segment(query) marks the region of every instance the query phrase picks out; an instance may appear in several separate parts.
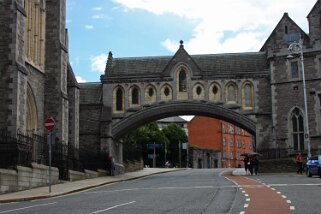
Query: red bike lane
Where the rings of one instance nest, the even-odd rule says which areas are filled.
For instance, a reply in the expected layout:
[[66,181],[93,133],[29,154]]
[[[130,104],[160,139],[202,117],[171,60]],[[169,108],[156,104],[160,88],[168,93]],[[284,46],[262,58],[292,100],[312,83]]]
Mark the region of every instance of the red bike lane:
[[224,176],[238,185],[245,191],[245,196],[248,198],[245,207],[244,205],[244,210],[246,214],[286,214],[291,213],[290,207],[285,198],[284,198],[274,190],[267,186],[257,181],[243,176],[239,176],[227,175],[225,174]]

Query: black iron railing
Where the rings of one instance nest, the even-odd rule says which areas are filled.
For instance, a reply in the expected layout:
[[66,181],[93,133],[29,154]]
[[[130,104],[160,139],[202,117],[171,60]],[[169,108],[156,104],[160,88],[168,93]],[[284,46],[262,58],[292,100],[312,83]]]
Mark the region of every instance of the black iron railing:
[[[46,136],[37,135],[33,133],[24,133],[18,130],[15,136],[11,136],[7,130],[0,130],[0,168],[13,168],[17,165],[29,167],[33,161],[40,164],[49,165],[49,148]],[[72,145],[67,145],[63,142],[57,141],[52,146],[52,166],[59,168],[59,177],[63,180],[68,180],[68,170],[83,171],[86,169],[93,170],[102,169],[106,169],[107,154],[103,152],[76,148]]]

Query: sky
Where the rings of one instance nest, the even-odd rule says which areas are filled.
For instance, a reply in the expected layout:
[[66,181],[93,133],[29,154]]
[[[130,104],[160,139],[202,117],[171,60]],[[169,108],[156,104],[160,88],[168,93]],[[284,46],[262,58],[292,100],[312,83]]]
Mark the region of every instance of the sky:
[[178,49],[180,40],[184,40],[184,47],[189,54],[208,54],[242,52],[258,52],[285,12],[308,34],[308,27],[307,16],[317,0],[67,0],[67,25],[69,37],[69,58],[78,82],[99,82],[105,68],[108,52],[112,52],[114,58],[149,56],[172,56]]

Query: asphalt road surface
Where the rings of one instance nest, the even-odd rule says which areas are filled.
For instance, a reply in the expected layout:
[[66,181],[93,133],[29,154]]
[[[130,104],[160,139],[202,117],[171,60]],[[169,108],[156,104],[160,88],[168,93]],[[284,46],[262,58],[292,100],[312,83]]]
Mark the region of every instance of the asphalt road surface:
[[[193,214],[220,213],[246,213],[246,204],[251,203],[250,199],[242,192],[242,188],[237,185],[231,180],[224,177],[222,169],[189,169],[187,170],[178,171],[146,177],[141,179],[113,184],[65,196],[43,200],[38,200],[27,202],[4,204],[0,205],[0,214],[5,213],[45,213],[43,214],[78,213],[92,214],[99,213],[135,214],[154,213],[189,213]],[[260,182],[260,185],[266,185],[270,188],[274,188],[277,193],[285,196],[284,200],[291,203],[289,207],[293,208],[290,213],[320,213],[321,207],[320,201],[321,195],[321,178],[308,178],[301,175],[294,174],[279,174],[269,175],[247,176],[251,182]]]

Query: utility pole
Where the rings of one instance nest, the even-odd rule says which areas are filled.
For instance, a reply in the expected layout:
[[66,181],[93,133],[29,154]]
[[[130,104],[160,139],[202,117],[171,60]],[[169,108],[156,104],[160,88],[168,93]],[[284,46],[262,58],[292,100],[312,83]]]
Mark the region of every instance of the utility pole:
[[153,152],[153,168],[157,167],[156,166],[156,151],[155,146],[156,146],[154,141]]
[[179,139],[179,166],[181,169],[181,143]]
[[189,166],[189,146],[187,141],[186,146],[186,168],[190,167]]

